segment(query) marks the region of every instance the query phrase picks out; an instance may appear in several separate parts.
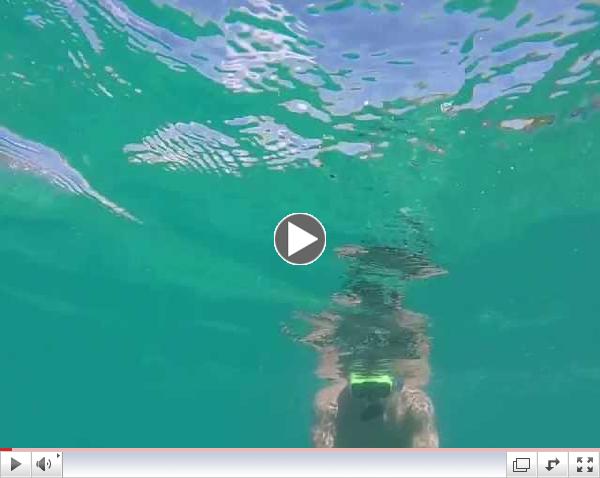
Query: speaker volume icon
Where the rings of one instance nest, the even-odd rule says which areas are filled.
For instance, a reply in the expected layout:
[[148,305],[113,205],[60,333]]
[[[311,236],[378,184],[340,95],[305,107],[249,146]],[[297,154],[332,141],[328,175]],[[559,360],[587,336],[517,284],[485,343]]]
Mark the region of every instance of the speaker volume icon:
[[44,471],[51,468],[51,460],[44,457],[41,458],[41,459],[36,462],[36,467]]

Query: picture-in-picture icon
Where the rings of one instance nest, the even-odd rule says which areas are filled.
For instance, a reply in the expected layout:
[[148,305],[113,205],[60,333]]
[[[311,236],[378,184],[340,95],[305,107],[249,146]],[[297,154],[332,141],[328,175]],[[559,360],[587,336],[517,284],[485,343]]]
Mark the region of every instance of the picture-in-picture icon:
[[513,472],[526,472],[531,469],[530,462],[530,458],[516,458],[513,462]]

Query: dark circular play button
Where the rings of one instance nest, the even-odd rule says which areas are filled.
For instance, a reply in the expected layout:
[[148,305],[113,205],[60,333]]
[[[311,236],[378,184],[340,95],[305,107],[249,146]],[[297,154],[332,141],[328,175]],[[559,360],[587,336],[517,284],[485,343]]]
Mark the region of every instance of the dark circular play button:
[[324,227],[319,220],[310,214],[306,213],[294,213],[288,215],[281,220],[275,228],[274,237],[274,242],[275,250],[282,259],[292,265],[307,265],[317,260],[323,252],[326,246],[326,232]]

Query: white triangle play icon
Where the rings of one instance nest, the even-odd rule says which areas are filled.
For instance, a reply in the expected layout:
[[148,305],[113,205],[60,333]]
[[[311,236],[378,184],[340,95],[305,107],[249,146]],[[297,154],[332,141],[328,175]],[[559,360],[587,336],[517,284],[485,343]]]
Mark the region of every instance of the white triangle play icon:
[[302,250],[312,244],[319,240],[318,238],[297,226],[290,221],[288,223],[288,257]]

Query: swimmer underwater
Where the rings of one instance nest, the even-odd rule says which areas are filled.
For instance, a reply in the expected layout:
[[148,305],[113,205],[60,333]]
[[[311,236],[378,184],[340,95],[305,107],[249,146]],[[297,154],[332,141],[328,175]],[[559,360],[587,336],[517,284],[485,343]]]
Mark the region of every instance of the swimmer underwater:
[[315,401],[316,419],[312,434],[314,446],[321,447],[439,447],[439,441],[433,404],[425,390],[430,378],[429,354],[430,349],[426,317],[402,308],[401,290],[406,281],[427,278],[444,274],[444,270],[431,265],[422,255],[413,253],[404,248],[347,246],[338,250],[338,256],[351,261],[348,281],[343,293],[334,295],[331,308],[307,319],[312,325],[312,331],[300,340],[317,349],[320,355],[317,375],[329,383],[317,393]]

